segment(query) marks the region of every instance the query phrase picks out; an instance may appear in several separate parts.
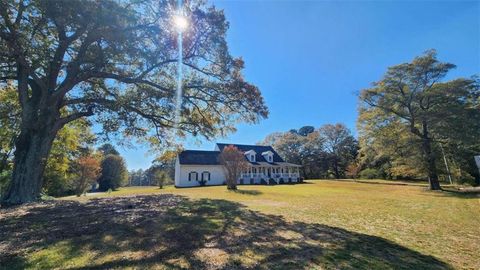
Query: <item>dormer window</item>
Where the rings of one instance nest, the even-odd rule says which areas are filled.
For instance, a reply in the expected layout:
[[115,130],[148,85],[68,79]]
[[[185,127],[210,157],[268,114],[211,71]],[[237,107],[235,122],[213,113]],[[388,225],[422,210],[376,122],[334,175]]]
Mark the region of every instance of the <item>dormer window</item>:
[[245,155],[250,162],[256,162],[256,152],[252,150],[250,150],[246,152],[245,151]]
[[269,151],[265,151],[267,152],[263,152],[262,155],[265,159],[267,162],[272,163],[273,163],[273,152]]

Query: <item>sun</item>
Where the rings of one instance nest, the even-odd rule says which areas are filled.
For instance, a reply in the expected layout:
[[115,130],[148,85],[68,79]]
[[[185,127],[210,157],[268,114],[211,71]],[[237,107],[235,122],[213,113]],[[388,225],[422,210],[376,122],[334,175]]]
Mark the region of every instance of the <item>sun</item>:
[[189,23],[188,22],[187,18],[181,15],[175,15],[173,18],[173,22],[176,29],[181,32],[185,31],[187,28]]

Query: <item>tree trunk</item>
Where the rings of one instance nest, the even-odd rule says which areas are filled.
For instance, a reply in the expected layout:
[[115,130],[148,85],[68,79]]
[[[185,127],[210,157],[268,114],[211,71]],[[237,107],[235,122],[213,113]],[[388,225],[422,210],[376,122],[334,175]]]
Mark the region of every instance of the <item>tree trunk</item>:
[[427,137],[423,137],[423,142],[422,144],[424,152],[426,165],[428,176],[430,189],[433,190],[441,190],[441,189],[436,169],[436,163],[435,156],[431,148],[431,139]]
[[[45,169],[49,153],[54,139],[56,135],[57,131],[53,124],[55,117],[48,119],[36,119],[37,123],[46,123],[40,128],[36,125],[32,125],[32,121],[23,121],[20,134],[15,143],[14,163],[12,179],[8,191],[2,201],[2,205],[15,205],[34,201],[39,199],[43,181],[43,173]],[[36,128],[31,127],[36,126]]]
[[336,157],[334,159],[334,171],[335,177],[336,179],[340,179],[340,174],[338,166],[338,161]]
[[301,174],[303,174],[303,176],[305,179],[309,179],[308,178],[306,170],[306,167],[303,163],[301,169]]

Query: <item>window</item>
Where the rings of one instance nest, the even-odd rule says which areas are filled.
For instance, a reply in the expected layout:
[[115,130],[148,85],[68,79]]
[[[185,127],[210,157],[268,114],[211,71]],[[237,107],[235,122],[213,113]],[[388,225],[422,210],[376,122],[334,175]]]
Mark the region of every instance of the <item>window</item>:
[[197,172],[190,172],[189,175],[188,180],[191,181],[193,180],[198,181],[198,176]]
[[202,172],[202,178],[201,176],[202,181],[210,181],[210,172],[206,171]]
[[247,160],[250,162],[256,162],[256,152],[252,150],[250,150],[245,152],[244,151],[244,155],[245,155]]
[[273,161],[273,158],[270,154],[268,157],[268,161],[271,162]]

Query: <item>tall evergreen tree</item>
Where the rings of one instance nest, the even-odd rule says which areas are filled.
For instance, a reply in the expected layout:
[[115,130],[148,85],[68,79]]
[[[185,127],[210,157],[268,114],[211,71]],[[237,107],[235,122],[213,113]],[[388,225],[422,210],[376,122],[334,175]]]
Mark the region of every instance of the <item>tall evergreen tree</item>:
[[101,163],[101,174],[98,181],[99,185],[99,191],[106,191],[110,189],[115,190],[118,188],[127,184],[128,176],[128,172],[124,160],[121,156],[115,155],[110,154],[110,155],[105,156]]

